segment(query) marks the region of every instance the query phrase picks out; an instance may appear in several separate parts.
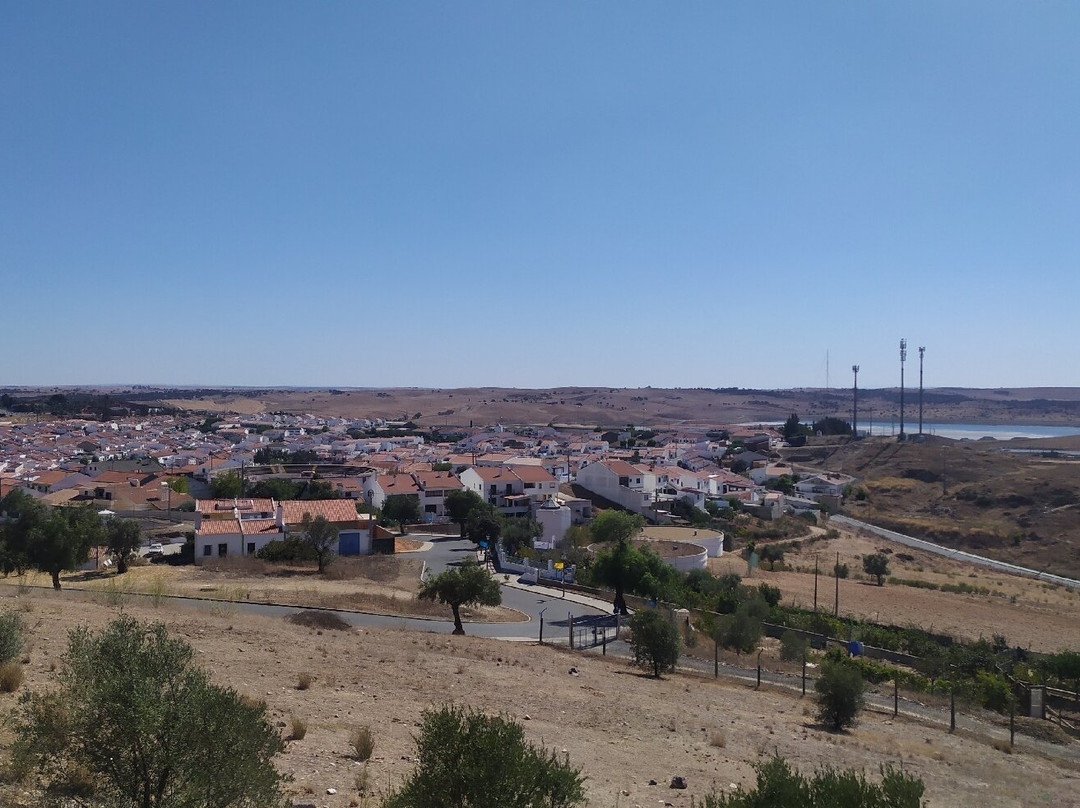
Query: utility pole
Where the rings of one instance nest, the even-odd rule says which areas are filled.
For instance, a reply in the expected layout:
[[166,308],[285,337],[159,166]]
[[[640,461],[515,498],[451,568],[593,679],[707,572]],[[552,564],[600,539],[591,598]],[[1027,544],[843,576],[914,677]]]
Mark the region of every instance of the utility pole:
[[900,378],[901,382],[900,389],[900,430],[898,439],[901,443],[905,440],[904,423],[904,396],[905,392],[904,373],[904,367],[906,359],[906,339],[900,339],[900,366],[901,374]]
[[852,370],[854,375],[853,398],[853,412],[852,435],[855,440],[858,436],[857,431],[857,415],[858,411],[857,402],[857,392],[858,394],[857,380],[860,367],[859,365],[853,365]]
[[923,363],[925,348],[921,346],[918,348],[919,356],[919,435],[922,436],[923,432]]
[[814,583],[814,612],[817,613],[818,603],[818,560],[819,559],[815,558]]

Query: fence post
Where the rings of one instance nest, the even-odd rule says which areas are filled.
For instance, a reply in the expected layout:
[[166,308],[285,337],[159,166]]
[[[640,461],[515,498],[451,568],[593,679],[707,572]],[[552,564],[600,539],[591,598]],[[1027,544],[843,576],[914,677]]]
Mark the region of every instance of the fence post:
[[894,677],[894,717],[898,716],[898,678]]
[[606,627],[604,627],[602,635],[602,654],[606,656],[607,635],[606,631]]
[[718,666],[718,651],[719,643],[716,641],[714,641],[714,678],[718,678],[719,669]]
[[955,685],[953,685],[950,691],[950,733],[955,732],[956,727],[955,712]]
[[569,646],[572,651],[574,648],[573,619],[573,615],[570,613],[568,613],[568,620],[569,642]]
[[802,660],[801,681],[801,694],[804,698],[806,694],[806,666],[807,662],[806,658],[806,654],[804,652]]
[[544,613],[543,615],[544,610],[541,610],[539,614],[539,644],[543,644]]
[[757,676],[756,689],[760,689],[761,679],[761,656],[762,652],[760,650],[757,657]]

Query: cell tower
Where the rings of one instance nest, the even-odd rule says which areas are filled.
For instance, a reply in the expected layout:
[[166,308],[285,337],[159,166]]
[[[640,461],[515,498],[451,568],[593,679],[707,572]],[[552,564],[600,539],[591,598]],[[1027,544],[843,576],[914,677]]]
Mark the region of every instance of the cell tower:
[[920,439],[923,434],[923,364],[925,348],[921,346],[918,348],[919,354],[919,433]]
[[900,397],[900,428],[898,440],[902,442],[905,440],[904,423],[904,396],[905,392],[904,375],[904,366],[906,359],[906,339],[900,339],[900,366],[901,374]]
[[853,412],[852,435],[855,440],[858,436],[857,431],[857,415],[858,411],[857,402],[857,391],[858,393],[857,381],[858,373],[860,369],[859,365],[853,365],[852,369],[854,377],[853,396]]

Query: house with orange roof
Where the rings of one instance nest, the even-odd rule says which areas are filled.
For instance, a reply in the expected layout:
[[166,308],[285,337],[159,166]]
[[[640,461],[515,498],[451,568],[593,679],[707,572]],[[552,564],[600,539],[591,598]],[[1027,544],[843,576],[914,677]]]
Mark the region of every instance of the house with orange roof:
[[252,556],[272,541],[281,541],[301,531],[305,516],[326,518],[338,531],[337,555],[369,555],[376,550],[393,552],[392,539],[389,544],[375,541],[375,520],[371,515],[357,513],[354,501],[348,499],[275,501],[270,499],[224,499],[196,501],[195,561],[198,565],[208,559]]

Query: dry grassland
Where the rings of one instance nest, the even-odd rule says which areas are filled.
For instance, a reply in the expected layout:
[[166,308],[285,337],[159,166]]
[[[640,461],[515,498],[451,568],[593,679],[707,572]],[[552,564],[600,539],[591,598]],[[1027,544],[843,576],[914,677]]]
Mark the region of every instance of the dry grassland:
[[[591,807],[687,805],[708,791],[753,782],[752,763],[779,752],[806,770],[825,764],[863,768],[874,776],[881,762],[895,762],[926,780],[928,806],[1056,806],[1080,806],[1080,775],[1073,767],[1047,759],[1020,740],[1016,754],[1008,754],[983,741],[950,734],[931,726],[869,713],[851,733],[835,735],[816,728],[807,702],[792,694],[678,674],[658,682],[641,676],[620,660],[519,643],[388,630],[319,631],[272,619],[128,604],[124,610],[142,620],[161,620],[196,648],[198,661],[220,682],[265,702],[284,735],[294,715],[306,725],[305,738],[290,742],[276,765],[294,778],[287,788],[293,797],[331,808],[360,805],[354,783],[361,766],[350,758],[349,736],[358,725],[371,725],[375,746],[368,778],[377,792],[396,787],[413,765],[412,737],[423,708],[453,700],[520,720],[530,740],[566,753],[585,770]],[[20,609],[32,629],[26,688],[46,688],[54,681],[68,631],[77,624],[101,627],[118,612],[95,595],[38,592],[3,598],[0,607]],[[38,804],[21,786],[0,785],[0,804],[24,807]],[[686,776],[690,788],[683,793],[666,787],[672,775]],[[18,695],[0,695],[0,712],[14,708]],[[307,689],[297,689],[301,673],[312,676]]]

